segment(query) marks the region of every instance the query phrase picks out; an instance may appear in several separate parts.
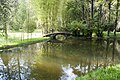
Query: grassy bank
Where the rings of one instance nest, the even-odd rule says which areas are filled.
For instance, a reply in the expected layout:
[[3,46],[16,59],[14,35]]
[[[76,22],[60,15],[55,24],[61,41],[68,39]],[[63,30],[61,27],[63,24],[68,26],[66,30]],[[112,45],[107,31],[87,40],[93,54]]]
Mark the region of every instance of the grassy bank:
[[120,80],[120,65],[118,66],[114,66],[108,67],[104,69],[98,69],[97,71],[93,71],[93,72],[86,74],[88,75],[82,76],[76,79],[77,80]]
[[3,49],[7,49],[19,46],[22,46],[31,44],[44,41],[49,40],[49,38],[45,37],[43,38],[37,38],[25,39],[21,41],[22,40],[18,40],[13,42],[8,42],[1,45],[0,46],[1,51]]
[[[110,38],[114,38],[114,32],[110,32],[109,37]],[[116,32],[116,38],[120,38],[120,32]],[[103,32],[104,37],[107,38],[108,36],[107,37],[107,32]]]

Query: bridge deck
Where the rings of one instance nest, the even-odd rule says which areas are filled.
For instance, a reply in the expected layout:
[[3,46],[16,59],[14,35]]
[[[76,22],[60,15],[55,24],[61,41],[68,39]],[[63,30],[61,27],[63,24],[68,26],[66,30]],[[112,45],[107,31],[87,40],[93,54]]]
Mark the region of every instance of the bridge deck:
[[59,35],[68,35],[68,36],[73,34],[66,32],[56,32],[54,33],[50,33],[43,36],[44,37],[49,37]]

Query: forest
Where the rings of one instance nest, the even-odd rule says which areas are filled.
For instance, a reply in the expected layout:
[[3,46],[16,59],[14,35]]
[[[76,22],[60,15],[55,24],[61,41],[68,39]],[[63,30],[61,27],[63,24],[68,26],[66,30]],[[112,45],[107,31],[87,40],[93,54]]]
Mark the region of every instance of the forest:
[[55,30],[53,31],[64,32],[68,32],[72,33],[76,36],[80,36],[81,35],[85,37],[92,37],[93,33],[94,34],[98,37],[103,37],[103,33],[106,32],[107,36],[109,36],[110,32],[114,32],[114,36],[116,36],[116,32],[119,32],[119,25],[117,28],[117,25],[119,22],[120,13],[118,12],[120,11],[119,7],[120,3],[119,0],[56,0],[58,1],[54,0],[1,0],[0,3],[1,4],[0,9],[0,19],[1,27],[0,25],[1,35],[3,35],[6,39],[8,38],[8,34],[10,31],[13,32],[31,33],[37,30],[43,33],[43,34],[48,33],[50,33],[53,28]]

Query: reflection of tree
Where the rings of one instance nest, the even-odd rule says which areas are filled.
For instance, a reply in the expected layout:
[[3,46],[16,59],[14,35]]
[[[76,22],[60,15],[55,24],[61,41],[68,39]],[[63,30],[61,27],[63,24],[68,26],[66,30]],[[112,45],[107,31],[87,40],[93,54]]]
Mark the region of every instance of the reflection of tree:
[[19,58],[20,54],[18,54],[17,60],[18,64],[17,62],[18,66],[18,76],[19,74],[18,79],[21,80],[20,71],[20,64],[19,60],[20,62]]
[[114,61],[115,49],[115,43],[116,39],[113,39],[113,48],[112,57],[112,61]]
[[116,54],[117,52],[117,56],[114,57],[118,57],[118,59],[120,59],[119,55],[120,57],[120,45],[119,40],[116,40],[115,43],[115,47],[114,45],[116,52],[117,50]]
[[[8,56],[9,53],[4,53],[6,54],[1,54],[1,58],[3,62],[4,66],[3,64],[4,67],[2,68],[6,67],[6,71],[3,75],[3,79],[5,77],[9,79],[10,80],[11,77],[10,74],[9,70],[10,72],[9,67],[9,60],[11,59],[11,55]],[[5,76],[6,75],[8,76]]]
[[105,63],[109,61],[111,61],[112,54],[111,56],[111,54],[113,50],[111,49],[114,49],[110,46],[111,44],[111,42],[107,42],[101,41],[96,42],[92,41],[88,41],[84,40],[85,41],[79,40],[81,41],[73,41],[75,42],[71,41],[63,43],[50,43],[50,42],[46,44],[44,44],[43,51],[44,56],[54,57],[61,58],[71,58],[71,59],[75,57],[78,58],[76,57],[85,58],[89,58],[89,59],[91,58],[93,60],[100,60],[105,61]]
[[120,52],[120,45],[116,39],[115,43],[115,47],[118,52],[119,54]]
[[0,70],[3,70],[1,71],[0,72],[2,72],[1,77],[0,75],[0,79],[5,80],[26,80],[30,79],[30,69],[29,65],[30,61],[28,61],[28,57],[30,56],[25,56],[26,54],[25,53],[23,54],[19,52],[15,53],[17,54],[13,53],[8,53],[10,52],[6,53],[2,53],[1,55],[1,59],[3,64],[1,65],[0,66],[3,66],[1,67],[0,68]]
[[[106,58],[107,58],[109,52],[110,53],[111,52],[111,57],[113,62],[115,60],[115,57],[117,58],[117,56],[119,56],[119,54],[117,54],[117,52],[120,53],[120,45],[119,45],[119,40],[116,40],[115,38],[111,40],[110,39],[107,39],[107,41],[105,42],[106,43]],[[116,51],[118,51],[116,52]],[[118,55],[116,56],[116,55]]]
[[[62,67],[62,76],[61,76],[61,80],[75,80],[76,77],[78,76],[84,75],[94,70],[98,69],[98,68],[103,68],[109,65],[105,65],[105,63],[103,64],[103,63],[98,63],[97,61],[96,63],[93,64],[89,64],[87,63],[87,64],[85,64],[83,63],[84,65],[79,64],[75,66],[75,65],[70,65],[69,63],[67,66],[63,66],[63,65],[61,66]],[[90,60],[90,59],[89,59]],[[90,62],[91,62],[91,61]]]
[[[43,51],[43,55],[41,56],[45,55],[43,56],[52,60],[56,63],[61,64],[61,62],[64,64],[71,64],[74,71],[73,72],[79,75],[83,75],[93,70],[95,70],[99,68],[103,68],[107,66],[112,64],[111,61],[112,61],[112,57],[113,55],[111,54],[113,50],[112,51],[113,47],[111,46],[111,42],[112,42],[113,45],[113,42],[112,41],[107,40],[110,42],[106,42],[103,40],[99,41],[95,42],[97,41],[80,40],[74,41],[76,40],[72,41],[73,40],[69,41],[68,41],[64,43],[53,43],[49,42],[46,44],[44,44]],[[74,65],[78,64],[80,65],[80,69],[79,70],[74,67],[79,67]]]
[[37,59],[35,64],[33,65],[31,75],[32,78],[35,78],[35,80],[59,80],[59,78],[61,74],[60,64],[56,63],[50,59],[44,60],[47,58],[43,58],[43,60],[39,58],[40,59]]

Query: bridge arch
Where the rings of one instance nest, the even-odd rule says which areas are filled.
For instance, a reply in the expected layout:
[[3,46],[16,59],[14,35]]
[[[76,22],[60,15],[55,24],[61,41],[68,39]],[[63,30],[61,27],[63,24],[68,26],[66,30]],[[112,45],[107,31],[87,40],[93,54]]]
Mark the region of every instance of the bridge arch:
[[73,35],[71,33],[63,32],[58,32],[56,33],[52,33],[44,35],[43,37],[50,37],[52,39],[57,39],[57,37],[58,35],[62,35],[67,38],[67,37]]

